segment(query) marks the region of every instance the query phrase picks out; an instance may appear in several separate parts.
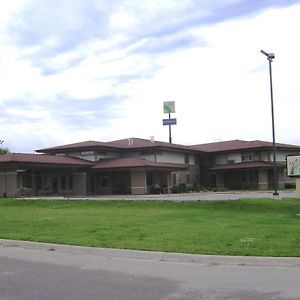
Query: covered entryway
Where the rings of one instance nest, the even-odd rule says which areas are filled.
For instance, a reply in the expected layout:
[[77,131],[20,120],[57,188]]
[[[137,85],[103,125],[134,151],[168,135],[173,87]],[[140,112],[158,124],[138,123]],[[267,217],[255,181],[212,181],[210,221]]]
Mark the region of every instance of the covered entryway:
[[164,163],[135,158],[122,158],[120,159],[113,159],[100,161],[93,167],[90,173],[95,175],[96,178],[100,178],[106,174],[106,187],[101,186],[101,180],[96,183],[96,190],[98,194],[103,194],[109,192],[115,194],[146,194],[155,192],[154,187],[159,185],[159,192],[168,192],[170,184],[170,175],[172,171],[187,169],[186,166],[168,163]]
[[[218,189],[239,190],[263,190],[272,189],[273,175],[273,164],[268,162],[259,162],[247,162],[231,164],[222,165],[210,168],[209,170],[210,178],[215,178],[214,187]],[[283,169],[281,165],[278,165],[279,182],[281,182],[280,179],[282,179]]]
[[91,162],[69,157],[50,155],[26,154],[9,153],[0,156],[0,195],[11,197],[20,196],[34,196],[57,195],[86,195],[86,169],[93,165]]

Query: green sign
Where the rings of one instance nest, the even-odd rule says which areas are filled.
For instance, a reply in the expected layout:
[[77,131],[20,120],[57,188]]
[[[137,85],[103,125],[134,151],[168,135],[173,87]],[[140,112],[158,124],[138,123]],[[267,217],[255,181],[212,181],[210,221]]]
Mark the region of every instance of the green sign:
[[165,113],[175,113],[175,101],[167,101],[163,103],[164,114]]

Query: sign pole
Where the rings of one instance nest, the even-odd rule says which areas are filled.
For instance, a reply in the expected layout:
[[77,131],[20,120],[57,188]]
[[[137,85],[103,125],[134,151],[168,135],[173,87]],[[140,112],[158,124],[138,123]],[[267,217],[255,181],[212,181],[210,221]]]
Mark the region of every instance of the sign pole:
[[[171,129],[171,124],[169,124],[169,143],[172,143]],[[171,115],[169,112],[169,121],[171,119]]]
[[175,113],[175,101],[166,101],[163,103],[163,107],[164,113],[168,113],[169,117],[168,119],[163,119],[163,125],[168,125],[169,127],[169,143],[172,143],[171,127],[172,125],[176,125],[177,121],[176,118],[171,118],[171,113]]

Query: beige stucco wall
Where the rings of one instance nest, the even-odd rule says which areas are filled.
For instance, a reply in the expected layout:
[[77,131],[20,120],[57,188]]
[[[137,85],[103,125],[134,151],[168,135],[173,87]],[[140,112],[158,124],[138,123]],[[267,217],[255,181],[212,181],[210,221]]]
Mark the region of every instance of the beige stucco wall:
[[268,188],[268,171],[266,170],[259,170],[258,173],[258,189],[261,190],[267,190]]
[[95,153],[90,155],[81,155],[81,152],[78,152],[68,153],[68,156],[73,156],[71,157],[79,158],[91,161],[96,161],[100,159],[106,159],[115,158],[119,158],[121,153],[108,151],[108,152],[103,151],[103,153],[105,152],[105,154],[100,154]]
[[74,173],[73,178],[73,194],[76,195],[87,195],[87,174],[83,172],[81,173]]
[[299,199],[300,199],[300,178],[296,178],[296,198]]
[[[248,154],[252,154],[253,160],[268,161],[273,161],[273,153],[271,150],[269,151],[254,152],[248,151],[242,152],[242,151],[234,153],[223,154],[215,155],[215,163],[216,165],[227,164],[229,159],[230,160],[234,160],[235,163],[241,163],[242,153]],[[290,154],[294,154],[296,152],[290,152],[277,150],[276,153],[276,160],[282,162],[286,160],[286,155]]]
[[221,154],[223,155],[216,155],[215,158],[215,163],[216,165],[227,164],[227,155],[225,154]]
[[1,197],[4,196],[5,193],[7,197],[15,197],[17,193],[17,174],[15,170],[1,170],[0,173],[0,195]]
[[239,153],[230,153],[227,155],[226,164],[228,160],[233,161],[235,162],[233,163],[237,163],[241,162],[241,154]]
[[[181,164],[185,164],[185,153],[181,153],[165,151],[163,151],[158,155],[156,157],[156,161],[159,162],[168,163]],[[194,165],[195,163],[195,155],[191,154],[187,154],[189,155],[189,165]]]

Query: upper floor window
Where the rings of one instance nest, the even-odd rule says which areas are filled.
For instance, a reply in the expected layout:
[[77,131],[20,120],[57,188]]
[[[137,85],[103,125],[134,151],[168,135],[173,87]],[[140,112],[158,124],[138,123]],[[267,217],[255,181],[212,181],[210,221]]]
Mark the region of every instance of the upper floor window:
[[79,154],[82,156],[88,156],[96,154],[94,152],[94,151],[83,151]]
[[252,161],[253,159],[253,155],[248,153],[243,153],[241,156],[241,160],[242,162],[247,161]]
[[216,160],[215,157],[211,156],[209,158],[209,164],[211,165],[215,165],[216,164]]
[[190,162],[190,158],[188,154],[186,154],[184,159],[185,163],[185,164],[189,164]]
[[140,155],[152,155],[155,153],[152,151],[140,151]]
[[[97,155],[106,156],[107,156],[107,152],[97,151]],[[92,151],[86,151],[88,152],[94,152]],[[93,154],[94,154],[95,153],[93,153]]]

